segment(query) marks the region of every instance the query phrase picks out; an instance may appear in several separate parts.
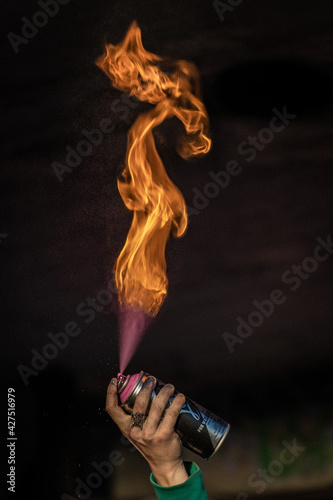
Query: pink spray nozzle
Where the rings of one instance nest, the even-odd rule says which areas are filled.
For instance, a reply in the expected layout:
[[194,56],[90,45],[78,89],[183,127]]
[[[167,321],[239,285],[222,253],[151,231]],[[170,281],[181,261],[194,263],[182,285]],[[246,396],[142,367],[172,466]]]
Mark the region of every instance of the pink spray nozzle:
[[118,390],[123,386],[127,378],[126,376],[119,372],[117,376],[117,380]]

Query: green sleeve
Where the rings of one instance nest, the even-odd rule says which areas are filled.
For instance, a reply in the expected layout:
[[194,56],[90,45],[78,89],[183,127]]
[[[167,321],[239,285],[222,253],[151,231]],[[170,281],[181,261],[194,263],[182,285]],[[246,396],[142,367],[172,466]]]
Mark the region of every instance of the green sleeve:
[[209,500],[203,484],[201,472],[197,464],[193,462],[185,462],[185,467],[189,475],[189,478],[181,484],[169,487],[164,487],[157,484],[153,474],[150,475],[150,480],[155,490],[158,500],[182,500],[186,499],[197,500]]

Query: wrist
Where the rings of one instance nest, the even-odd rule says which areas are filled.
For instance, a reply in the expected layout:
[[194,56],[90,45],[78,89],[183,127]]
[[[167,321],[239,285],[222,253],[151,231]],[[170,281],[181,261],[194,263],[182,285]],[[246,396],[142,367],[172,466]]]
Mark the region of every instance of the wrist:
[[150,464],[151,470],[156,481],[160,486],[167,487],[174,486],[182,483],[186,481],[189,477],[187,472],[183,461],[181,461],[176,464],[168,465],[165,464],[161,465],[156,465]]

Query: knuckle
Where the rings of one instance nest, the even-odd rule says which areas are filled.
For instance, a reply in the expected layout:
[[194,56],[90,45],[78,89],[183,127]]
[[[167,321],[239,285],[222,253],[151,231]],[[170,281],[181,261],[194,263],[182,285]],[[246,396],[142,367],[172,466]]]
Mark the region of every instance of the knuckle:
[[153,438],[153,434],[148,430],[145,430],[145,428],[142,432],[142,439],[147,442],[151,442]]
[[158,443],[162,443],[168,440],[170,436],[168,432],[164,430],[160,430],[156,433],[155,438],[156,442]]
[[138,427],[132,427],[134,428],[130,428],[128,435],[131,438],[136,441],[137,441],[137,439],[139,435],[140,431]]

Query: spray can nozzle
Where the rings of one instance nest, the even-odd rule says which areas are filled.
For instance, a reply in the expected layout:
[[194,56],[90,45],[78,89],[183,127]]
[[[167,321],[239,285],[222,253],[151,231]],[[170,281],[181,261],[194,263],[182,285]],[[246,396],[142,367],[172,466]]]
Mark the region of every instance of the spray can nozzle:
[[126,381],[129,377],[127,375],[127,377],[121,373],[119,372],[117,376],[117,383],[118,391],[123,387]]

